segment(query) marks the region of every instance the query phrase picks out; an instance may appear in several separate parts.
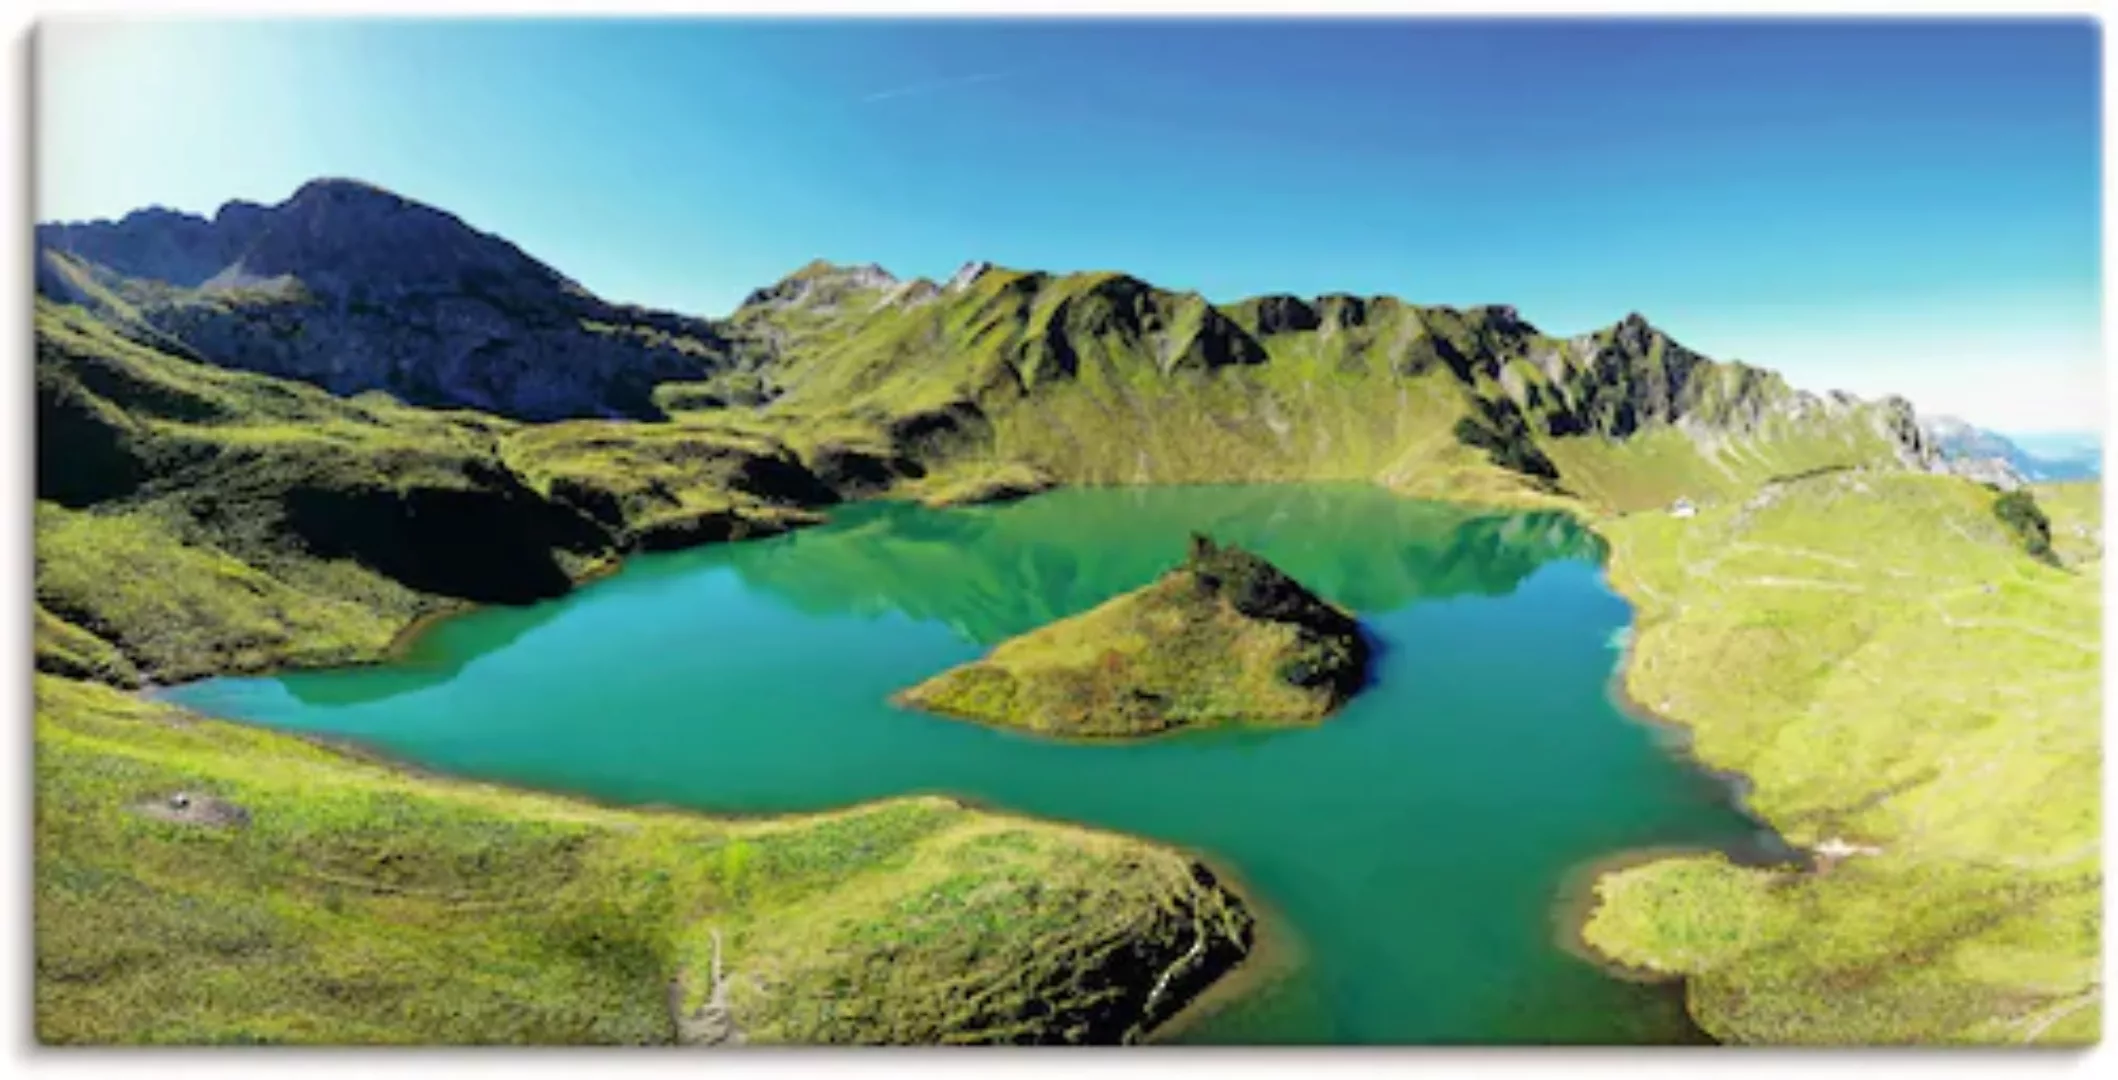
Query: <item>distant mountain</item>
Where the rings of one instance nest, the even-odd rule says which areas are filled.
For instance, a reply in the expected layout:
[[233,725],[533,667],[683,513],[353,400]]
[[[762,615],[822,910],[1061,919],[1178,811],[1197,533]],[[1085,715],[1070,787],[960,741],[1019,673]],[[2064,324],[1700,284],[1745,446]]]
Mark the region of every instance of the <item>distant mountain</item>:
[[1995,462],[2025,482],[2089,479],[2101,476],[2101,439],[2094,434],[2007,437],[1952,416],[1925,418],[1922,423],[1938,454],[1947,461],[1963,463]]
[[2065,480],[2099,478],[2101,474],[2103,451],[2101,435],[2093,432],[2072,433],[2013,434],[2007,437],[2020,451],[2036,464],[2042,475],[2035,478],[2045,480]]
[[343,395],[378,389],[419,405],[468,407],[524,419],[658,415],[650,393],[657,382],[700,379],[725,364],[726,345],[709,321],[605,302],[504,240],[475,230],[452,215],[355,180],[316,180],[276,207],[231,201],[209,219],[157,208],[134,212],[120,220],[37,226],[39,294],[92,308],[138,339],[221,365],[299,379]]

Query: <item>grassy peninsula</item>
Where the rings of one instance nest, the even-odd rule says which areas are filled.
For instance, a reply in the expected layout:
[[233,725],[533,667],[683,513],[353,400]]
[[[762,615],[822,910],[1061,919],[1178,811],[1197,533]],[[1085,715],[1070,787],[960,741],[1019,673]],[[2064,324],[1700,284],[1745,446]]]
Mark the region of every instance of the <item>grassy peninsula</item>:
[[1645,707],[1684,725],[1702,762],[1746,777],[1751,807],[1790,841],[1814,853],[1815,867],[1741,867],[1715,855],[1663,859],[1606,876],[1584,936],[1593,947],[1626,964],[1685,977],[1693,1016],[1719,1040],[1748,1043],[2085,1043],[2100,1031],[2100,543],[2093,483],[2042,489],[2064,566],[2039,559],[1995,509],[2001,496],[1950,476],[1841,473],[1771,485],[1682,521],[1659,513],[1607,518],[1597,526],[1612,542],[1612,580],[1639,608],[1625,690]]
[[1144,736],[1178,729],[1236,723],[1279,725],[1314,723],[1332,712],[1361,687],[1368,651],[1356,621],[1252,553],[1195,534],[1185,561],[1153,583],[1075,616],[1005,641],[982,660],[956,668],[901,693],[901,703],[943,714],[1049,735],[1098,738]]
[[[904,799],[826,815],[749,822],[599,805],[419,775],[289,737],[198,717],[89,682],[37,677],[36,1032],[50,1043],[225,1043],[1112,1042],[1138,1039],[1243,956],[1252,938],[1251,915],[1196,862],[1142,841],[967,809],[943,798]],[[235,821],[167,811],[177,803],[237,807]]]

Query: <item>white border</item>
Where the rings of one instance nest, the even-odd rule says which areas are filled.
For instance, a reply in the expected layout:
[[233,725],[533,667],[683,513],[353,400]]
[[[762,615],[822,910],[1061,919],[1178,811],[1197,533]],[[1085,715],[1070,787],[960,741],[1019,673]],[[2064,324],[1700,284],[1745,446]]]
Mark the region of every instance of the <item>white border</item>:
[[[1345,1075],[1472,1075],[1499,1080],[1562,1071],[1581,1077],[1647,1077],[1790,1070],[1818,1078],[2005,1072],[2047,1074],[2094,1069],[2097,1052],[1692,1050],[1148,1049],[1112,1051],[879,1051],[873,1052],[761,1051],[701,1057],[685,1052],[507,1051],[64,1051],[35,1049],[31,1036],[29,691],[32,467],[28,251],[31,208],[28,157],[30,11],[10,11],[12,77],[0,84],[16,167],[6,171],[8,259],[1,261],[0,316],[5,319],[13,383],[2,399],[8,467],[0,470],[0,504],[10,515],[0,539],[6,568],[0,623],[6,702],[17,721],[4,741],[7,818],[0,839],[13,880],[0,894],[0,919],[11,967],[0,980],[0,1020],[17,1067],[88,1075],[149,1070],[165,1079],[275,1074],[296,1069],[339,1075],[552,1075],[584,1070],[632,1075],[759,1074],[827,1075],[846,1070],[924,1077],[935,1075],[1159,1075],[1174,1068],[1228,1078],[1280,1076],[1295,1069]],[[1375,16],[1404,15],[1710,16],[1877,15],[2070,15],[2100,18],[2108,3],[2017,2],[2002,9],[1974,2],[1851,5],[1811,0],[1714,4],[1665,2],[1601,4],[1579,0],[1455,0],[1410,4],[1385,0],[1314,0],[1294,6],[1239,2],[1084,0],[996,5],[954,0],[797,0],[791,3],[666,3],[588,4],[558,0],[465,3],[459,0],[294,3],[245,0],[204,5],[179,1],[91,2],[44,4],[46,17],[405,15],[936,15],[966,17],[1025,15]],[[2117,96],[2107,73],[2104,82],[2106,208],[2114,188],[2109,123]],[[2113,353],[2112,323],[2105,317],[2105,363]],[[2105,378],[2106,418],[2118,382]],[[2107,208],[2103,224],[2106,254],[2114,231]],[[2106,271],[2106,311],[2112,284]]]
[[626,0],[604,4],[562,0],[377,0],[349,3],[338,0],[237,0],[203,4],[171,0],[64,0],[43,5],[45,16],[276,18],[342,15],[468,16],[571,15],[582,17],[816,15],[879,17],[918,15],[970,18],[1128,16],[1189,16],[1291,18],[1330,16],[1408,17],[1413,16],[1603,18],[1625,16],[1715,18],[1816,16],[1901,18],[1928,16],[2015,18],[2039,15],[2098,16],[2111,5],[2088,0],[2017,0],[2013,3],[1983,3],[1972,0],[1832,3],[1828,0],[1692,0],[1653,0],[1612,3],[1577,0],[1315,0],[1304,3],[1274,3],[1255,0],[1033,0],[982,3],[977,0],[719,0]]

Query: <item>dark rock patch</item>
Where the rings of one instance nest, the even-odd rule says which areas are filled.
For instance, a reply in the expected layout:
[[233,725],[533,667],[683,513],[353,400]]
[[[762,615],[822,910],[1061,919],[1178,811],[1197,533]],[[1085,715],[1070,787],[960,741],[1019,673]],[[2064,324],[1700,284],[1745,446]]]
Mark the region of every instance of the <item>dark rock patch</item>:
[[870,452],[832,443],[815,448],[808,462],[808,470],[841,498],[854,498],[884,490],[900,479],[916,479],[925,475],[925,469],[915,461],[895,454]]
[[559,596],[569,590],[573,582],[554,554],[561,549],[586,554],[603,550],[611,540],[606,529],[569,507],[544,500],[497,466],[481,470],[475,462],[467,466],[477,484],[465,487],[414,486],[403,490],[368,484],[341,486],[295,485],[284,496],[286,527],[318,558],[350,558],[415,590],[481,602],[518,603]]

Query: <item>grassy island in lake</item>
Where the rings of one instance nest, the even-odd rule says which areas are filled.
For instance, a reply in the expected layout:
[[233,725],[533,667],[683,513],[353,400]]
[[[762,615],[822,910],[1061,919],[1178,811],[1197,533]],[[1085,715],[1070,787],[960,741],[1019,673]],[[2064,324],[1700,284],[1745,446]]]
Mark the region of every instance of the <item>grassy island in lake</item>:
[[938,713],[1055,735],[1090,737],[1138,736],[1222,723],[1301,724],[1322,719],[1359,690],[1368,652],[1356,621],[1254,554],[1195,535],[1187,561],[1154,582],[1083,613],[1004,642],[985,659],[950,670],[901,694],[901,702]]

